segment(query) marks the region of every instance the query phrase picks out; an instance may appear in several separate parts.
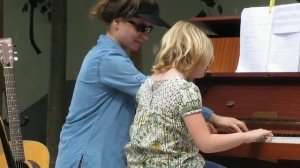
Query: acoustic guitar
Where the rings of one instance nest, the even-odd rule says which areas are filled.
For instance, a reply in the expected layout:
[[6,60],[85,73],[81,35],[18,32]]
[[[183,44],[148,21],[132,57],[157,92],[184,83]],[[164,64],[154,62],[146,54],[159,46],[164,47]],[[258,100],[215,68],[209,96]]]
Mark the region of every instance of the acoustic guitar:
[[[46,146],[39,142],[35,141],[27,140],[23,140],[22,137],[21,127],[20,123],[18,107],[16,95],[15,80],[14,73],[14,69],[13,65],[15,57],[12,45],[12,41],[11,38],[2,38],[0,41],[0,57],[3,68],[4,79],[5,81],[6,98],[8,118],[9,128],[10,145],[11,151],[16,168],[49,168],[49,163],[50,157],[49,152]],[[8,167],[4,152],[2,153],[0,155],[0,168],[6,168]]]

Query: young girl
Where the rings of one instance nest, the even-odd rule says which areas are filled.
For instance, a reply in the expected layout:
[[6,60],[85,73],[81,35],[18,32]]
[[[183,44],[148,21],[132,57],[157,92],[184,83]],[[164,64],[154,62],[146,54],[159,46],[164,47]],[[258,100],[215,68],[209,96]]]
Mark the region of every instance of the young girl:
[[201,111],[201,96],[198,87],[192,83],[192,79],[203,77],[206,70],[209,65],[213,60],[213,47],[211,42],[207,36],[196,26],[191,23],[184,21],[179,21],[165,34],[162,40],[160,49],[157,55],[155,64],[153,67],[154,74],[142,85],[137,94],[138,105],[135,117],[130,130],[130,141],[125,147],[128,163],[128,167],[137,167],[141,168],[154,167],[168,167],[172,168],[182,167],[187,168],[204,167],[205,162],[203,157],[199,154],[199,150],[206,153],[219,152],[235,147],[244,143],[249,143],[262,140],[267,136],[272,136],[271,131],[260,129],[245,132],[241,132],[229,134],[211,134],[209,131]]

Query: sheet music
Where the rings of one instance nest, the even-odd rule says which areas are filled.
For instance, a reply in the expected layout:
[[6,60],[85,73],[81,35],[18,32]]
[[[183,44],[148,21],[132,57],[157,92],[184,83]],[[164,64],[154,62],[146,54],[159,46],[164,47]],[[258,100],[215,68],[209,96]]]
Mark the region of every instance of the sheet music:
[[298,72],[299,70],[299,49],[300,45],[299,41],[300,37],[300,33],[294,33],[290,34],[281,34],[271,35],[269,52],[268,54],[267,71],[270,72]]
[[239,72],[299,72],[300,50],[300,3],[296,4],[282,5],[274,7],[273,11],[270,14],[268,7],[261,7],[247,8],[243,10],[241,19],[240,54],[238,66],[236,71]]
[[295,33],[300,32],[300,4],[298,3],[296,4],[280,5],[275,7],[273,13],[274,13],[273,17],[272,26],[272,31],[274,34],[291,33]]
[[267,58],[269,42],[271,29],[272,13],[269,13],[268,7],[258,7],[256,8],[247,8],[243,10],[241,18],[240,47],[240,54],[239,61],[237,69],[237,72],[257,72],[266,71]]

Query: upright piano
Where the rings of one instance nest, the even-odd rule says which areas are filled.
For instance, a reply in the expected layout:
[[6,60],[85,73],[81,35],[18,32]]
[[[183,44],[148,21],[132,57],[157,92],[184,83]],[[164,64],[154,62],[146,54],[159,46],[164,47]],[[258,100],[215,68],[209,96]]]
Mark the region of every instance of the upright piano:
[[[195,83],[200,89],[202,96],[204,105],[212,109],[219,115],[234,117],[239,119],[245,122],[249,129],[263,128],[273,130],[274,137],[269,138],[264,142],[256,142],[239,146],[230,150],[213,154],[219,156],[226,156],[244,158],[253,158],[271,161],[278,161],[282,160],[299,161],[300,168],[300,72],[282,72],[270,73],[266,72],[250,73],[234,73],[238,63],[239,53],[239,33],[229,37],[225,36],[212,36],[215,52],[215,61],[204,78],[195,79]],[[192,21],[196,22],[207,23],[219,28],[227,29],[231,22],[235,24],[240,20],[239,16],[228,17],[193,18]]]

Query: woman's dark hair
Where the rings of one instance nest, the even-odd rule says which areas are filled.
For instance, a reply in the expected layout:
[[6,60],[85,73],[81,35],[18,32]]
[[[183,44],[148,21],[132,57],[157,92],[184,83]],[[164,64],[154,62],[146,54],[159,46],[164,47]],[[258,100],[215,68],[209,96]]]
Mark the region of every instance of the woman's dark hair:
[[138,10],[139,4],[141,0],[100,0],[95,6],[90,13],[92,17],[101,19],[102,20],[107,24],[110,24],[114,18],[128,18],[134,16]]

